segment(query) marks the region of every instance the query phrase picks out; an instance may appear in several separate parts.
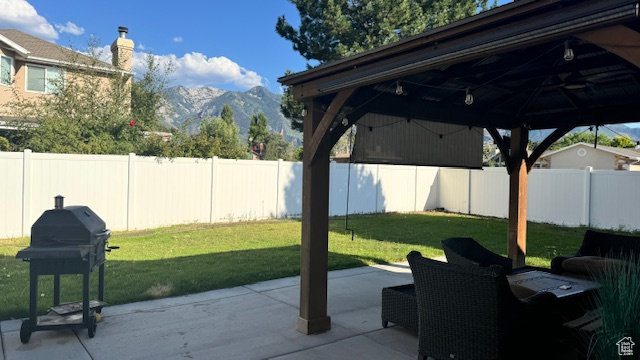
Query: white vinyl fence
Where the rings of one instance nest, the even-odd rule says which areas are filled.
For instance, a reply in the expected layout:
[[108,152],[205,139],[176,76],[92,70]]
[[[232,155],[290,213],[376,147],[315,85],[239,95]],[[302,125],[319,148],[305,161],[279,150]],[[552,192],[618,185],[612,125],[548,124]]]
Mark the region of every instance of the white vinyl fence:
[[[297,217],[301,215],[302,164],[298,162],[176,158],[172,160],[139,156],[44,154],[27,150],[21,153],[0,152],[0,238],[27,236],[33,223],[45,210],[53,208],[53,196],[64,195],[66,205],[86,205],[92,208],[112,230],[144,229],[177,224],[221,222],[270,218]],[[508,212],[508,176],[504,168],[486,168],[482,171],[432,167],[348,164],[331,163],[330,172],[330,215],[344,215],[347,211],[347,192],[349,192],[348,213],[405,212],[442,208],[454,212],[507,218]],[[610,171],[594,171],[588,170],[533,170],[529,176],[528,220],[572,226],[584,225],[601,228],[640,230],[640,219],[636,210],[640,200],[640,172]]]

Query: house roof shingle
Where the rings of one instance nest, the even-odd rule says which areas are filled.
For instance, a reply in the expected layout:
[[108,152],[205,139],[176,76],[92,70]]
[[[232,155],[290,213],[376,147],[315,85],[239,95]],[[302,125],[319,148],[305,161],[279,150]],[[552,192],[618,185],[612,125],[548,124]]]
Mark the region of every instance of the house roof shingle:
[[26,55],[22,54],[18,57],[28,61],[44,63],[66,63],[73,62],[93,67],[104,68],[111,70],[116,70],[112,64],[94,59],[83,54],[36,37],[14,29],[0,29],[0,46],[3,45],[13,49],[12,44],[6,42],[5,39],[28,51]]

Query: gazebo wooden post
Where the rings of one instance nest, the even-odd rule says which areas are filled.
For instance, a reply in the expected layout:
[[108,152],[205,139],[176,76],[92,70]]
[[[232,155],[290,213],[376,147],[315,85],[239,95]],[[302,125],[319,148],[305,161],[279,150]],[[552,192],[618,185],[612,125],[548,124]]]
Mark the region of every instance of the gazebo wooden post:
[[301,266],[300,275],[300,312],[297,322],[297,330],[306,334],[320,333],[329,330],[331,326],[330,318],[327,314],[328,241],[329,187],[329,155],[330,151],[327,141],[321,142],[316,152],[317,161],[311,161],[314,155],[312,148],[312,138],[322,120],[324,112],[320,107],[320,103],[316,100],[305,102],[307,112],[304,119],[303,170],[302,220]]
[[528,129],[522,127],[511,129],[511,138],[510,157],[511,161],[509,207],[508,238],[508,255],[513,261],[513,267],[524,266],[526,253],[526,220],[528,176],[527,157]]

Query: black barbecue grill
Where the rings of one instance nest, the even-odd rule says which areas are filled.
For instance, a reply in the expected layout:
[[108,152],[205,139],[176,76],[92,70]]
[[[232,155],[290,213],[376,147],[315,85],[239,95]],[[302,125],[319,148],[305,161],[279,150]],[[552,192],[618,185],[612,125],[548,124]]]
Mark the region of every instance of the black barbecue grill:
[[[96,313],[100,312],[104,302],[104,275],[105,253],[118,247],[108,247],[110,232],[106,227],[104,221],[87,206],[63,206],[63,196],[55,196],[55,209],[45,211],[32,226],[30,246],[19,251],[15,257],[30,262],[30,305],[29,318],[23,321],[19,337],[23,343],[27,343],[33,331],[57,329],[61,327],[72,328],[87,328],[89,337],[94,337],[96,329]],[[60,277],[64,274],[83,274],[83,303],[60,305]],[[48,315],[37,317],[38,279],[39,275],[54,275],[54,287],[53,306]],[[98,279],[98,301],[89,301],[89,275],[97,266],[99,270]],[[82,318],[76,313],[82,311]]]

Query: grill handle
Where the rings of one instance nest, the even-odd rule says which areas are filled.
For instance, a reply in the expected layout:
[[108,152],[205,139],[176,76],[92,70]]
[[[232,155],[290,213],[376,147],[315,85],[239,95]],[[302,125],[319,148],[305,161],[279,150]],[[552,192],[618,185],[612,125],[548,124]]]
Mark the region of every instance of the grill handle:
[[120,248],[120,246],[108,246],[106,250],[104,251],[109,252],[113,251],[111,250],[116,250]]
[[104,231],[96,234],[97,237],[103,237],[108,236],[106,237],[110,236],[110,229],[107,229]]

